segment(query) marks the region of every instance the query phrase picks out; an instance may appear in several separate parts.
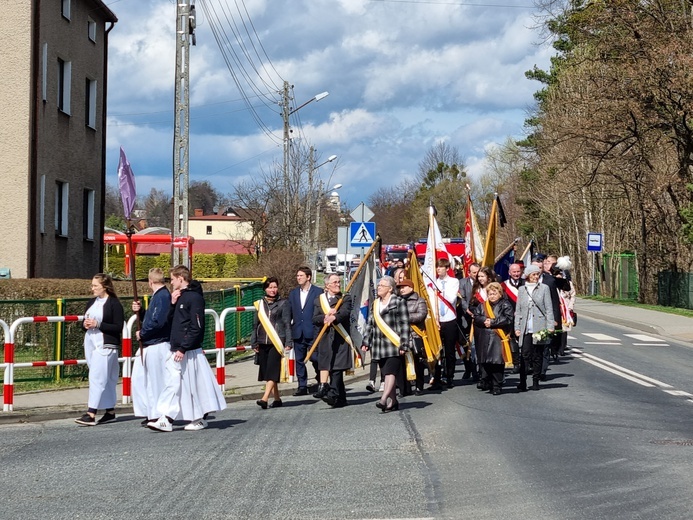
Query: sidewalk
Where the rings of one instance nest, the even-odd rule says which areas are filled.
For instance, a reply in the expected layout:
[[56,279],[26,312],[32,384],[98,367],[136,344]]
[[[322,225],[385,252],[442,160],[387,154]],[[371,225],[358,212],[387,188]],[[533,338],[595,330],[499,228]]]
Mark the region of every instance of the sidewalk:
[[[79,417],[86,409],[88,390],[86,386],[82,388],[24,393],[14,393],[13,412],[0,412],[0,424],[41,421],[75,417]],[[243,400],[256,400],[262,397],[264,390],[264,382],[257,381],[258,367],[253,364],[253,353],[245,357],[226,365],[226,375],[225,392],[227,404]],[[345,384],[363,381],[365,386],[369,372],[369,365],[363,369],[356,369],[353,375],[345,377]],[[279,383],[279,391],[281,396],[291,396],[297,388],[297,383]],[[132,415],[132,405],[117,404],[116,409],[116,415]],[[117,392],[120,404],[122,401],[122,382],[118,387]],[[309,377],[313,377],[313,370],[310,365],[308,371]],[[309,384],[315,383],[315,379],[309,380]]]
[[[575,307],[578,318],[587,317],[619,325],[630,327],[648,334],[657,335],[680,341],[689,342],[693,345],[693,319],[661,312],[578,298]],[[0,412],[0,424],[78,417],[85,410],[87,397],[87,387],[75,389],[14,394],[14,412]],[[226,365],[226,400],[230,403],[242,400],[256,400],[262,396],[264,383],[257,381],[257,368],[252,361],[253,355]],[[368,381],[368,364],[365,369],[357,369],[354,375],[345,377],[346,384]],[[290,396],[296,390],[297,383],[281,383],[279,387],[281,396]],[[132,405],[121,405],[117,406],[117,414],[127,415],[132,413]],[[309,366],[309,376],[313,372]],[[122,395],[120,387],[117,395]]]

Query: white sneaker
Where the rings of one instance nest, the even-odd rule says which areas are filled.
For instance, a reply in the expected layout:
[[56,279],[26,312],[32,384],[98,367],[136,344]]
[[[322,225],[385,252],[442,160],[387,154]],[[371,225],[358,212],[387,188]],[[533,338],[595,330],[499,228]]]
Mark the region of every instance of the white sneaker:
[[208,424],[204,419],[200,419],[192,421],[184,427],[184,430],[191,431],[196,431],[201,430],[207,428]]
[[368,383],[366,386],[366,390],[372,393],[375,392],[375,381],[371,380],[370,379]]
[[154,430],[164,432],[172,432],[172,423],[168,420],[166,416],[163,416],[158,419],[151,421],[147,423],[147,427]]
[[384,390],[384,382],[381,382],[379,388],[378,392],[383,392]]

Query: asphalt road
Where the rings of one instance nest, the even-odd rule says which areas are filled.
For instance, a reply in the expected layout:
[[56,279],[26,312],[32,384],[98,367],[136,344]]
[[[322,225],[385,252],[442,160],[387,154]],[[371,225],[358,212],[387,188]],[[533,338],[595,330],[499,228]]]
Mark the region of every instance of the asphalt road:
[[451,390],[403,399],[401,411],[382,415],[374,406],[375,397],[366,393],[362,382],[350,388],[350,406],[335,411],[311,398],[286,398],[284,408],[261,410],[252,402],[235,403],[211,420],[209,429],[198,432],[155,433],[139,426],[139,420],[122,416],[115,424],[80,429],[71,419],[0,426],[0,519],[126,518],[391,519],[449,518],[498,519],[688,519],[692,518],[693,456],[693,347],[582,318],[570,341],[572,355],[551,366],[549,380],[539,392],[516,393],[517,376],[508,376],[507,392],[495,397],[465,382]]

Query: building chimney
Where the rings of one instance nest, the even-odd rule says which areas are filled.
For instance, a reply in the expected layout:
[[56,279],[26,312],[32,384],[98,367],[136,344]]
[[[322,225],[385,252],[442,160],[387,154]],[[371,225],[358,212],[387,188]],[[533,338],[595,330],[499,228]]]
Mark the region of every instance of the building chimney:
[[194,216],[196,217],[200,217],[204,216],[204,212],[203,209],[199,209],[199,208],[194,210]]

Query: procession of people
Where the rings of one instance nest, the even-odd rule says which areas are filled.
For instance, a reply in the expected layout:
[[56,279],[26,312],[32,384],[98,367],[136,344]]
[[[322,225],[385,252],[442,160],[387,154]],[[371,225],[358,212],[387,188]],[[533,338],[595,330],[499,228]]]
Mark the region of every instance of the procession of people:
[[[325,275],[323,290],[312,283],[312,270],[306,266],[296,268],[296,286],[282,299],[277,277],[267,277],[263,283],[264,297],[257,301],[251,343],[258,368],[258,381],[265,382],[264,393],[257,403],[261,409],[282,407],[279,384],[288,380],[288,353],[294,349],[299,384],[293,396],[309,396],[308,365],[312,363],[317,384],[314,396],[336,409],[348,405],[344,375],[363,363],[366,352],[371,356],[371,377],[366,390],[376,392],[375,369],[379,367],[382,380],[376,407],[384,413],[399,410],[401,396],[454,388],[458,361],[463,367],[462,379],[472,378],[478,388],[498,397],[511,374],[519,374],[518,392],[540,389],[550,363],[565,353],[567,333],[575,323],[573,307],[576,294],[570,276],[570,257],[536,254],[527,267],[515,262],[509,266],[507,280],[499,280],[493,269],[472,262],[464,273],[456,275],[449,258],[436,259],[435,276],[422,291],[409,277],[417,265],[392,270],[393,276],[379,275],[370,280],[371,297],[366,303],[366,319],[359,332],[360,344],[355,343],[351,327],[357,327],[351,311],[363,312],[353,294],[341,292],[341,277],[336,274]],[[134,415],[143,417],[142,425],[159,432],[171,432],[176,419],[186,421],[185,431],[206,429],[208,414],[225,409],[226,402],[203,351],[205,308],[201,286],[183,265],[170,270],[172,293],[166,286],[162,269],[150,269],[148,280],[152,294],[146,312],[138,299],[131,304],[142,323],[136,334],[142,349],[135,357],[132,376],[132,394]],[[118,372],[117,360],[125,314],[108,275],[96,274],[92,281],[93,299],[88,302],[83,325],[85,354],[89,368],[89,396],[87,412],[75,421],[84,427],[114,421]],[[426,319],[434,315],[439,344],[426,334]],[[96,420],[97,410],[104,410],[104,416]],[[428,370],[428,388],[423,375]]]

